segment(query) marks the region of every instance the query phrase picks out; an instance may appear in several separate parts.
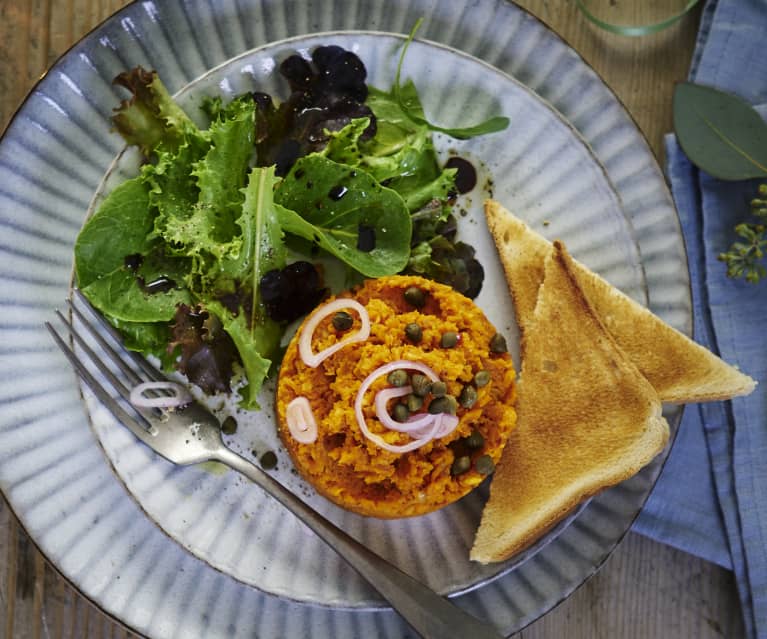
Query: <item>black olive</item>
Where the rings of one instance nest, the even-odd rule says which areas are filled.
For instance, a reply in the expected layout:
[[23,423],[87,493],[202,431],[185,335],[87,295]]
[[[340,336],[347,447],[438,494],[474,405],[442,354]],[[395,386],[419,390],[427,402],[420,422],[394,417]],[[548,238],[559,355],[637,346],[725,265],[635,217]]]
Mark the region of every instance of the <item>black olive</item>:
[[477,174],[473,165],[465,159],[458,157],[452,157],[445,163],[445,168],[451,168],[456,169],[454,181],[455,187],[458,192],[462,194],[472,190],[476,186],[477,180]]

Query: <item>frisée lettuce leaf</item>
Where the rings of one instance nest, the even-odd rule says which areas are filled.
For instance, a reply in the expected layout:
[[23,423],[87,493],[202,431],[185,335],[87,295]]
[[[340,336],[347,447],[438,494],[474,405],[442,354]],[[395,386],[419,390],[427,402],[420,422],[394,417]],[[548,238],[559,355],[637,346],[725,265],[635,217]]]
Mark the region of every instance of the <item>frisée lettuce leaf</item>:
[[[125,84],[136,91],[132,100],[124,101],[114,120],[129,141],[154,160],[142,166],[140,174],[114,189],[82,229],[75,246],[75,271],[78,285],[94,306],[126,335],[131,348],[169,360],[177,346],[172,336],[174,325],[185,319],[178,309],[188,309],[187,314],[202,317],[196,339],[183,339],[185,372],[192,382],[211,392],[230,388],[230,356],[207,357],[213,342],[218,350],[235,354],[248,380],[241,392],[243,407],[256,408],[256,397],[278,351],[281,327],[267,317],[258,298],[258,281],[267,270],[285,266],[286,255],[273,201],[275,179],[273,168],[251,170],[255,105],[247,95],[222,107],[208,129],[200,130],[175,106],[156,75],[135,69],[132,77],[124,76]],[[165,353],[158,351],[158,346],[166,336]],[[236,348],[222,346],[228,339]]]

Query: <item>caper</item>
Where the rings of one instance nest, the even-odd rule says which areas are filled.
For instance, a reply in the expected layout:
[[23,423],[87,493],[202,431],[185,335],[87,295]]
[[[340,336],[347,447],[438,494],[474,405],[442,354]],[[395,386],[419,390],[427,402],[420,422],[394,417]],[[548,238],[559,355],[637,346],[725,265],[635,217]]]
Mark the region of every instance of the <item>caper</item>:
[[462,474],[466,472],[470,469],[471,465],[471,461],[470,456],[464,455],[456,458],[453,462],[451,466],[451,475],[455,476]]
[[484,475],[488,475],[494,472],[495,466],[493,461],[490,455],[482,455],[476,459],[475,464],[475,468],[480,474]]
[[455,414],[457,409],[457,400],[451,395],[444,395],[446,396],[434,398],[429,405],[429,413],[434,414],[442,413]]
[[447,387],[445,383],[441,381],[436,381],[431,384],[431,393],[436,397],[443,397],[447,392]]
[[432,385],[431,381],[424,375],[418,373],[412,374],[411,385],[413,389],[413,394],[414,394],[420,397],[424,397],[431,391]]
[[475,374],[474,379],[474,384],[478,387],[484,387],[490,382],[491,376],[490,372],[486,370],[480,370]]
[[475,430],[465,439],[466,446],[471,449],[475,450],[480,449],[484,446],[485,442],[484,438],[480,432]]
[[452,331],[446,331],[441,337],[440,344],[442,348],[452,348],[456,346],[458,342],[458,336],[456,332]]
[[404,299],[412,306],[419,309],[423,307],[425,303],[425,292],[420,288],[416,286],[411,286],[406,289],[404,293]]
[[414,394],[407,395],[406,403],[408,410],[412,412],[415,412],[421,409],[423,406],[424,401],[422,397]]
[[491,338],[489,345],[491,352],[496,353],[504,353],[508,351],[506,340],[501,334],[497,333]]
[[408,375],[406,371],[402,369],[398,369],[389,373],[387,380],[389,384],[396,387],[400,387],[405,386],[408,382]]
[[344,311],[339,311],[334,314],[332,319],[332,323],[335,329],[339,331],[344,331],[348,330],[352,327],[353,323],[353,319],[351,315]]
[[229,416],[224,419],[221,425],[221,432],[227,435],[231,435],[235,433],[237,429],[237,422],[234,417]]
[[399,403],[394,405],[392,417],[393,417],[395,421],[402,423],[406,422],[410,416],[410,412],[405,404]]
[[421,327],[417,323],[413,322],[414,323],[408,323],[405,328],[405,334],[408,340],[409,340],[413,343],[420,343],[423,335]]
[[470,408],[474,405],[477,400],[477,392],[475,388],[466,384],[460,392],[458,400],[461,406],[465,408]]
[[267,451],[260,457],[259,462],[262,468],[266,470],[270,470],[276,467],[278,459],[275,453],[271,451]]

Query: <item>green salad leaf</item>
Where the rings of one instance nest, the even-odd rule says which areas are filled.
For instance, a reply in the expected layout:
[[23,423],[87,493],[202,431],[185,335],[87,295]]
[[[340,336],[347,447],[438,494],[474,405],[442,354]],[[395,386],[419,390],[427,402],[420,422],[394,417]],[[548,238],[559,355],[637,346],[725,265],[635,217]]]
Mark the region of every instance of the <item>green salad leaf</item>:
[[124,78],[136,92],[132,101],[125,102],[115,121],[128,140],[154,159],[143,166],[139,175],[114,189],[82,229],[75,246],[75,271],[79,287],[94,306],[121,330],[129,347],[159,356],[167,363],[175,350],[173,328],[186,315],[202,316],[193,339],[183,339],[184,369],[192,381],[204,388],[219,390],[228,387],[229,354],[219,357],[208,355],[212,345],[226,352],[224,333],[233,342],[248,379],[242,391],[242,404],[249,408],[257,407],[256,396],[279,351],[282,328],[267,317],[258,298],[258,282],[267,270],[284,267],[287,257],[273,199],[276,181],[273,168],[250,170],[254,146],[255,106],[251,96],[243,96],[218,109],[208,129],[200,130],[174,104],[155,74],[135,71]]
[[[404,201],[398,193],[385,187],[363,170],[339,163],[315,153],[299,159],[275,191],[279,222],[284,230],[315,243],[368,277],[379,277],[397,273],[406,266],[409,255],[411,232],[411,219]],[[372,246],[363,246],[366,235],[372,238]]]
[[442,169],[432,138],[433,130],[461,139],[506,128],[507,118],[494,118],[473,127],[449,129],[428,122],[413,82],[400,82],[401,65],[415,29],[403,48],[394,85],[388,92],[367,87],[365,67],[356,55],[333,45],[314,50],[311,63],[296,54],[283,61],[279,70],[289,82],[292,94],[281,105],[264,93],[247,93],[226,102],[220,97],[207,100],[201,107],[210,124],[199,128],[175,101],[156,73],[139,67],[119,75],[114,82],[130,90],[131,98],[122,101],[112,120],[127,144],[137,146],[145,158],[138,175],[113,189],[83,228],[75,245],[75,273],[79,287],[97,309],[121,331],[129,348],[160,357],[165,366],[173,365],[206,392],[228,391],[238,364],[246,376],[240,391],[242,407],[258,408],[257,395],[280,355],[280,342],[285,324],[307,310],[291,300],[319,300],[327,291],[317,268],[306,260],[288,264],[287,244],[303,243],[310,253],[318,248],[339,259],[353,276],[378,277],[413,271],[450,283],[466,294],[477,295],[483,274],[470,246],[455,241],[455,225],[448,206],[455,191],[455,169]]
[[151,247],[151,241],[148,237],[152,230],[153,219],[149,212],[149,197],[148,190],[142,179],[139,177],[128,180],[117,186],[103,202],[96,213],[85,223],[75,242],[75,273],[79,286],[83,288],[95,280],[124,266],[126,256],[147,253]]
[[411,31],[402,49],[399,60],[391,93],[402,111],[412,122],[426,127],[431,131],[443,133],[457,139],[467,139],[504,130],[509,126],[510,120],[504,116],[494,116],[480,123],[466,127],[443,127],[429,122],[425,116],[419,102],[413,102],[412,97],[402,88],[400,80],[402,68],[407,51],[416,34],[423,20],[419,19]]
[[[327,147],[321,154],[335,161],[363,169],[378,181],[395,191],[403,198],[408,209],[412,214],[434,199],[446,201],[454,188],[455,169],[441,169],[430,131],[426,126],[416,124],[405,115],[391,94],[371,88],[367,102],[376,116],[378,134],[370,140],[360,141],[360,137],[370,121],[366,118],[354,120],[340,131],[332,134]],[[420,104],[414,85],[409,81],[405,87],[413,96],[414,103]]]
[[176,103],[155,71],[147,71],[140,66],[117,75],[114,82],[127,88],[132,94],[131,98],[122,102],[112,119],[117,130],[128,144],[137,146],[147,157],[158,150],[172,151],[185,142],[188,136],[198,132],[197,127],[187,115]]

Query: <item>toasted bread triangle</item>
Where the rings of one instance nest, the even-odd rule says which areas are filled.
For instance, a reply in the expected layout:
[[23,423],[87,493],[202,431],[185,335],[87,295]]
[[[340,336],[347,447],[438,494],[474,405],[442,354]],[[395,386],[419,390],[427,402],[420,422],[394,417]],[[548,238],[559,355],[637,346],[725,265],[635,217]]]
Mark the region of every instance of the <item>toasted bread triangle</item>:
[[[579,262],[573,261],[573,271],[593,308],[619,346],[655,388],[662,401],[680,403],[720,400],[750,393],[755,388],[756,382],[664,322],[647,309],[619,291]],[[544,270],[544,259],[552,250],[551,243],[526,225],[498,203],[489,199],[485,204],[486,217],[503,265],[521,332],[523,352],[525,347],[525,334],[534,309]]]
[[661,413],[661,402],[651,385],[617,346],[583,293],[565,249],[558,242],[545,260],[544,276],[532,317],[525,334],[526,344],[518,390],[517,428],[512,432],[495,474],[470,558],[482,562],[500,561],[524,549],[583,500],[635,474],[665,447],[669,434],[668,425]]

